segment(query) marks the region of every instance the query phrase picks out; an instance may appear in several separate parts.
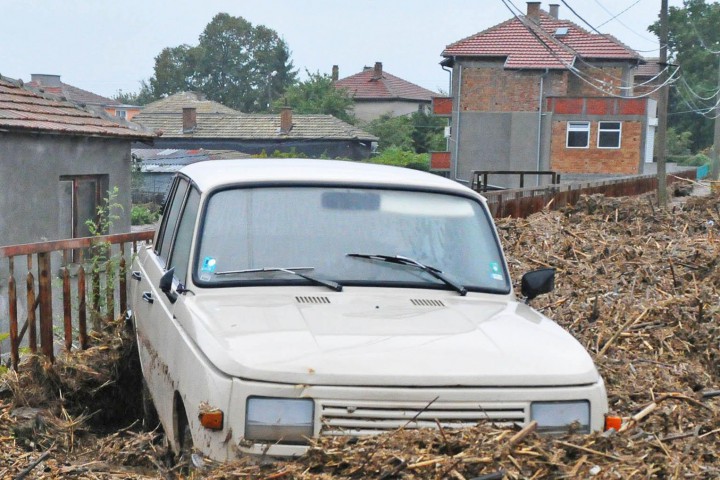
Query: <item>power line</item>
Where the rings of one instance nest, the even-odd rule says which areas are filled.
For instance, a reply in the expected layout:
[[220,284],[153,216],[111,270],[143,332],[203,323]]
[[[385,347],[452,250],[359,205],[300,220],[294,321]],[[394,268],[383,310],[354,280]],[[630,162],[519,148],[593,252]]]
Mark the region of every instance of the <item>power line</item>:
[[[578,78],[597,90],[608,96],[620,98],[644,98],[659,90],[666,85],[674,83],[677,79],[674,77],[679,73],[679,68],[676,68],[666,81],[652,90],[640,95],[618,95],[603,88],[609,84],[606,81],[589,75],[585,78],[586,74],[572,65],[566,63],[542,37],[535,31],[533,27],[524,21],[510,6],[514,7],[517,11],[522,12],[511,0],[501,0],[504,5],[513,15],[543,46],[560,63]],[[574,59],[578,59],[582,62],[594,68],[602,70],[598,67],[591,65],[584,61],[580,54],[567,45],[554,39],[551,40],[557,42],[556,46],[568,50],[572,50],[575,54]],[[611,86],[611,88],[625,90],[633,87]],[[542,28],[541,32],[546,33]],[[571,11],[575,12],[568,6]],[[593,83],[598,82],[599,84]]]

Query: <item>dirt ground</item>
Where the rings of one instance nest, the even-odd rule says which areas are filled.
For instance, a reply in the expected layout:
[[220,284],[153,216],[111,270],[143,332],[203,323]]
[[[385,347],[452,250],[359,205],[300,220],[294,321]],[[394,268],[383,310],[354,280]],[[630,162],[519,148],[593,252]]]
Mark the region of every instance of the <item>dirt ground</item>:
[[174,466],[159,433],[144,431],[137,420],[140,405],[136,396],[138,379],[132,342],[121,322],[108,328],[95,343],[102,345],[67,357],[50,366],[37,359],[27,359],[19,376],[11,372],[0,379],[0,478],[176,478],[359,479],[363,478],[508,479],[573,478],[621,479],[720,478],[720,278],[720,199],[696,184],[696,196],[676,198],[667,209],[658,209],[652,196],[615,199],[593,196],[563,210],[542,212],[525,219],[502,219],[497,222],[514,280],[534,268],[551,267],[557,269],[556,291],[533,301],[533,306],[558,322],[587,348],[606,382],[611,413],[624,418],[620,431],[551,437],[484,424],[465,430],[401,430],[371,438],[320,438],[305,456],[292,462],[249,459],[225,465],[214,465],[198,457],[189,474]]

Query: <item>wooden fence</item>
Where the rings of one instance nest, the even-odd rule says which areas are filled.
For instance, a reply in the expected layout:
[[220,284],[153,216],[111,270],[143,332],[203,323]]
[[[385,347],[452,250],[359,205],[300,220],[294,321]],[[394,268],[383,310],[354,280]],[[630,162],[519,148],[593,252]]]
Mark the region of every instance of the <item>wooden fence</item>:
[[[492,214],[496,218],[510,217],[523,218],[547,208],[556,209],[576,203],[581,195],[600,194],[611,197],[640,195],[657,189],[657,175],[652,175],[641,176],[594,182],[553,185],[542,187],[482,192],[488,202],[488,206]],[[667,182],[668,186],[682,178],[692,180],[696,180],[696,173],[695,169],[678,172],[668,175]]]
[[[102,319],[114,319],[116,304],[122,314],[127,308],[127,281],[126,268],[128,261],[127,244],[131,246],[132,255],[137,252],[138,243],[152,241],[154,231],[100,236],[0,247],[0,258],[7,258],[9,267],[8,288],[8,315],[11,365],[17,370],[19,361],[20,345],[26,333],[28,349],[35,354],[38,350],[38,332],[41,353],[54,362],[52,256],[62,260],[58,275],[62,284],[63,338],[66,351],[71,351],[73,343],[73,300],[76,301],[77,338],[79,347],[84,350],[88,345],[87,324],[88,312],[96,330]],[[26,256],[25,290],[27,316],[23,325],[19,330],[18,307],[18,283],[15,278],[21,268],[17,261]],[[71,276],[76,279],[76,297],[71,294]],[[37,266],[37,283],[33,272],[33,264]],[[86,276],[90,278],[90,289],[86,289]],[[104,289],[100,279],[105,281]]]

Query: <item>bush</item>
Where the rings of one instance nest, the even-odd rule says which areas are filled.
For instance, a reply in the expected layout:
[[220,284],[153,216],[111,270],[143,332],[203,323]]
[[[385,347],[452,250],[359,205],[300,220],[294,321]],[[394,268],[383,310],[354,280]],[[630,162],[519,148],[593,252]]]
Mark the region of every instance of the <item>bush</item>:
[[141,225],[150,224],[156,222],[159,218],[159,212],[144,205],[133,205],[131,212],[131,225]]
[[370,163],[374,163],[397,166],[419,170],[428,171],[429,169],[429,154],[417,154],[408,150],[396,147],[390,147],[385,150],[379,155],[368,160]]
[[706,155],[702,153],[697,154],[692,156],[688,156],[683,158],[679,161],[678,160],[678,165],[693,166],[698,166],[709,165],[711,162],[710,158]]

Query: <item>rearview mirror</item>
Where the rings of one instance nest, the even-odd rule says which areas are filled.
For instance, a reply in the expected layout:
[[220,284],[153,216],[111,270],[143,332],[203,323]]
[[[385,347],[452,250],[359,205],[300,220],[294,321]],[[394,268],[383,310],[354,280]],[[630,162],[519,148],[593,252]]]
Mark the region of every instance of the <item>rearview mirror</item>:
[[544,268],[528,272],[522,277],[521,284],[521,290],[522,294],[528,301],[533,299],[539,295],[551,292],[554,288],[555,268]]
[[173,267],[164,273],[160,279],[159,283],[159,287],[161,291],[165,293],[169,300],[173,303],[177,300],[177,294],[172,291],[172,285],[174,277],[174,272],[175,268]]

